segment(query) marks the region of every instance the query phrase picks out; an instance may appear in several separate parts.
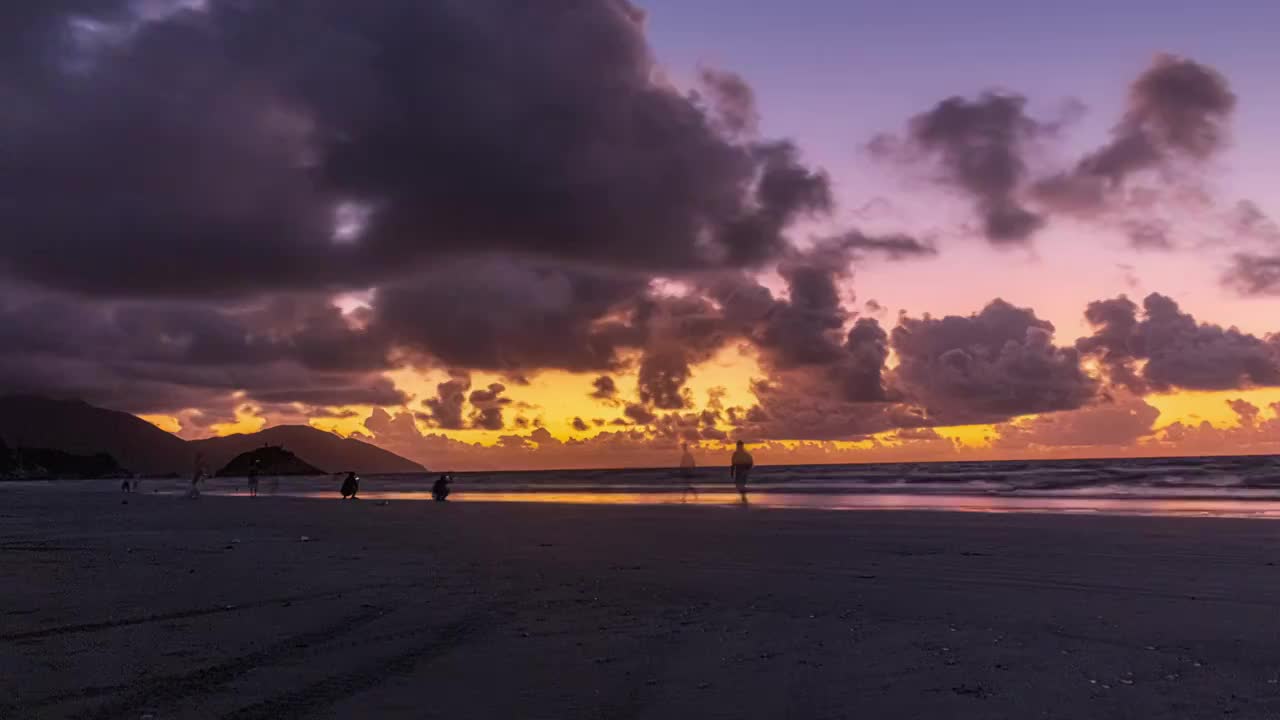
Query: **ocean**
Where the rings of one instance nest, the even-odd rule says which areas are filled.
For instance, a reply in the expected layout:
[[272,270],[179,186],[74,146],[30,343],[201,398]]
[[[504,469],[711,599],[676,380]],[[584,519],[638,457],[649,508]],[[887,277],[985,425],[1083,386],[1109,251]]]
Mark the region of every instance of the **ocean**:
[[[751,507],[842,510],[910,510],[995,512],[1099,513],[1280,518],[1280,458],[1267,456],[1036,461],[760,466],[752,471],[748,501]],[[451,502],[549,502],[593,504],[691,504],[728,507],[742,505],[725,468],[702,467],[687,476],[676,468],[456,473]],[[371,475],[361,479],[360,497],[366,500],[404,501],[429,500],[435,474]],[[337,499],[341,475],[312,477],[262,478],[260,494]],[[217,495],[247,495],[243,478],[219,478],[205,481],[202,492]],[[143,480],[140,492],[178,494],[186,492],[186,480]],[[119,490],[119,481],[57,481],[45,484],[64,489]],[[10,487],[37,483],[5,483]]]

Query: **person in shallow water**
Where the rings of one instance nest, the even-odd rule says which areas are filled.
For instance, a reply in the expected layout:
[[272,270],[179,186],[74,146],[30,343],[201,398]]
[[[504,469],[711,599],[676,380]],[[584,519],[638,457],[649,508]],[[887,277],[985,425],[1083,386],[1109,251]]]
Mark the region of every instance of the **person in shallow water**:
[[353,472],[348,472],[346,477],[343,482],[340,490],[341,494],[344,499],[352,498],[353,499],[357,497],[359,482],[357,475]]
[[249,468],[247,481],[249,493],[251,497],[256,497],[258,493],[259,481],[259,474],[260,466],[258,460],[255,459]]
[[686,482],[682,496],[682,502],[687,502],[689,496],[691,493],[696,501],[698,498],[698,492],[693,483],[693,479],[695,472],[696,462],[686,441],[682,446],[683,452],[680,463],[680,473]]
[[445,502],[450,492],[449,486],[452,481],[448,474],[443,474],[434,482],[432,490],[432,496],[435,501],[440,502]]
[[731,470],[730,474],[740,495],[743,504],[747,503],[746,488],[750,471],[753,465],[753,458],[746,450],[743,441],[738,441],[731,459]]
[[203,456],[202,454],[197,454],[194,463],[191,485],[187,495],[189,498],[196,499],[200,498],[200,483],[204,478],[206,473]]

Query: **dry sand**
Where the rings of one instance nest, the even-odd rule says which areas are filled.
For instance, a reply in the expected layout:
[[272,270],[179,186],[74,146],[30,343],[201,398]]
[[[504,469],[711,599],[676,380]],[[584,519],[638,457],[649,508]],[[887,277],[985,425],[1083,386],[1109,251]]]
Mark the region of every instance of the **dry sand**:
[[436,718],[1280,718],[1279,525],[1267,521],[935,513],[774,511],[715,508],[343,502],[274,498],[181,498],[55,491],[0,490],[0,718],[177,718],[413,717]]

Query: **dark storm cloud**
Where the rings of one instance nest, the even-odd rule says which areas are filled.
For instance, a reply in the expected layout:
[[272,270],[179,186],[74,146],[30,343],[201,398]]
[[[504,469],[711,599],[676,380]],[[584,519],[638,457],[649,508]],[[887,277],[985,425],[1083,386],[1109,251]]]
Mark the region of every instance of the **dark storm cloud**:
[[855,402],[874,402],[888,400],[883,376],[889,353],[888,335],[874,318],[859,318],[850,330],[845,343],[846,358],[837,367],[837,377],[840,381],[842,394],[845,399]]
[[599,376],[592,382],[593,390],[589,396],[598,399],[611,401],[617,398],[618,390],[616,384],[612,377],[608,376]]
[[[177,10],[141,21],[123,3],[55,2],[5,11],[6,50],[15,59],[0,69],[0,90],[9,102],[0,129],[12,150],[0,170],[0,212],[12,234],[0,261],[29,281],[104,295],[223,297],[351,286],[377,288],[356,334],[336,310],[299,328],[258,333],[237,344],[237,329],[197,314],[124,318],[141,340],[199,331],[184,350],[211,368],[285,355],[332,380],[333,398],[398,399],[385,380],[351,383],[341,374],[387,370],[397,350],[449,366],[502,371],[614,369],[621,348],[640,348],[658,335],[640,315],[653,270],[684,271],[765,263],[786,251],[785,226],[832,204],[826,176],[807,168],[790,142],[732,138],[755,121],[750,87],[729,72],[706,73],[717,117],[657,78],[636,9],[623,2],[578,0],[548,7],[489,0],[464,6],[394,0],[358,4],[321,0],[300,13],[287,2],[212,0],[205,11]],[[272,397],[317,400],[323,390],[291,382],[279,388],[252,388]],[[152,363],[180,363],[173,346],[161,342],[140,352],[164,354]],[[220,388],[247,382],[242,373],[227,373]],[[503,39],[504,54],[490,53],[495,38]],[[443,423],[457,425],[456,413],[442,412]],[[688,355],[696,362],[712,347]]]
[[226,415],[232,407],[246,402],[324,406],[371,403],[397,405],[406,399],[381,373],[385,361],[378,357],[378,346],[357,329],[344,325],[336,310],[318,299],[298,300],[285,310],[280,304],[231,307],[169,303],[93,303],[63,296],[9,291],[0,296],[0,392],[30,392],[83,399],[134,412],[169,412],[196,407]]
[[488,430],[502,430],[504,426],[503,410],[513,401],[509,398],[503,397],[506,387],[499,383],[492,383],[485,389],[478,389],[471,392],[467,398],[473,409],[471,416],[471,425],[476,428]]
[[975,315],[915,318],[903,317],[892,333],[892,345],[899,362],[894,372],[895,383],[941,425],[947,422],[989,422],[1026,414],[1072,409],[1083,406],[1096,395],[1096,383],[1081,368],[1077,350],[1053,345],[1054,325],[1036,317],[1031,309],[1019,308],[997,298]]
[[471,386],[470,374],[464,371],[453,371],[449,380],[437,384],[437,396],[422,401],[429,410],[432,423],[437,427],[456,430],[464,428],[464,405],[466,401],[467,393]]
[[851,264],[873,252],[895,259],[931,256],[932,246],[904,236],[875,237],[851,232],[844,236],[823,240],[803,252],[792,252],[779,264],[779,272],[786,284],[786,297],[776,299],[768,289],[745,276],[723,275],[708,286],[708,294],[716,301],[729,328],[754,342],[767,377],[753,386],[759,404],[743,414],[731,408],[728,421],[746,428],[754,437],[780,439],[817,438],[828,439],[853,438],[903,425],[915,426],[925,422],[922,412],[909,406],[910,400],[887,382],[888,336],[875,318],[859,318],[849,325],[854,315],[845,308],[841,285],[851,277]]
[[374,302],[372,328],[396,346],[430,355],[451,366],[491,370],[530,370],[556,368],[578,371],[610,369],[616,364],[615,351],[622,345],[636,341],[626,326],[598,322],[614,311],[626,309],[646,292],[647,278],[586,268],[529,261],[511,257],[489,256],[446,263],[410,281],[381,287]]
[[[585,432],[589,430],[589,425],[580,417],[575,417],[572,422],[573,429],[578,432]],[[600,421],[597,425],[602,425],[604,421]]]
[[711,287],[710,294],[720,303],[727,324],[745,332],[764,352],[771,367],[777,369],[830,364],[843,360],[848,349],[841,331],[852,314],[844,307],[840,283],[851,278],[851,264],[871,253],[883,254],[892,260],[931,256],[937,253],[931,245],[907,236],[869,236],[855,231],[842,236],[822,240],[806,251],[792,253],[778,265],[778,271],[787,286],[787,299],[775,299],[765,287],[744,278],[723,278]]
[[732,407],[727,413],[729,423],[735,427],[734,435],[758,439],[793,440],[856,440],[872,434],[900,427],[922,424],[920,419],[912,417],[908,408],[899,404],[880,402],[850,402],[832,391],[833,384],[829,375],[808,369],[775,373],[769,380],[756,383],[753,388],[758,404],[744,412]]
[[628,404],[624,410],[624,415],[636,424],[645,425],[653,423],[658,418],[651,410],[640,404]]
[[806,365],[820,365],[832,362],[841,354],[839,332],[848,316],[842,304],[837,280],[846,275],[847,270],[843,263],[819,256],[807,256],[782,264],[778,271],[786,283],[789,296],[787,300],[774,302],[755,338],[757,345],[767,353],[773,366],[782,369]]
[[[106,295],[224,295],[302,287],[365,286],[413,272],[441,256],[496,251],[638,269],[675,271],[766,262],[788,246],[781,234],[793,220],[831,207],[827,178],[804,166],[794,145],[775,141],[737,142],[721,134],[696,102],[658,81],[638,11],[622,0],[576,0],[551,4],[485,0],[469,3],[319,0],[302,12],[283,0],[250,3],[210,0],[206,10],[183,11],[120,31],[107,4],[57,3],[42,11],[22,11],[20,59],[0,70],[0,84],[9,96],[0,127],[10,149],[0,173],[3,218],[10,238],[0,249],[0,262],[32,281]],[[112,42],[75,43],[75,34],[116,34]],[[73,30],[70,11],[79,9],[85,30]]]
[[1025,243],[1045,222],[1043,218],[1022,206],[1017,192],[1027,172],[1024,156],[1027,145],[1039,137],[1054,131],[1054,127],[1039,122],[1026,114],[1026,98],[1018,95],[986,93],[975,99],[951,97],[910,121],[905,140],[882,135],[868,146],[874,155],[908,161],[924,159],[936,161],[944,171],[944,181],[974,199],[981,219],[984,236],[995,245]]
[[677,347],[656,348],[645,353],[639,366],[637,379],[640,401],[647,405],[661,409],[681,409],[688,406],[689,399],[683,391],[684,385],[691,373],[688,357],[683,349]]
[[631,336],[644,347],[639,363],[637,381],[640,403],[660,409],[673,410],[688,407],[691,401],[684,387],[692,372],[692,366],[708,360],[720,349],[733,340],[743,338],[750,334],[751,324],[735,324],[729,320],[723,308],[701,295],[702,288],[693,293],[680,296],[663,296],[647,298],[638,303],[630,318]]
[[1198,322],[1168,297],[1153,292],[1145,298],[1141,309],[1125,296],[1091,303],[1085,316],[1095,329],[1093,335],[1076,341],[1081,353],[1095,355],[1109,371],[1112,382],[1137,392],[1166,391],[1176,388],[1194,390],[1221,390],[1280,385],[1280,350],[1275,343],[1232,328]]
[[1162,168],[1180,160],[1199,164],[1219,152],[1226,144],[1226,124],[1235,108],[1236,100],[1225,77],[1209,67],[1188,59],[1161,54],[1130,88],[1127,112],[1113,131],[1111,141],[1083,158],[1072,170],[1037,182],[1034,193],[1038,201],[1055,210],[1085,214],[1100,212],[1119,200],[1126,180],[1135,173]]

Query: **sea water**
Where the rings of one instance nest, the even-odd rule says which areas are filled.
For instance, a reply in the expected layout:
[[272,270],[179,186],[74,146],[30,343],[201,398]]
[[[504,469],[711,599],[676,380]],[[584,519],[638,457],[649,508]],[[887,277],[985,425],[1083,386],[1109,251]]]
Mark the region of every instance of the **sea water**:
[[[752,471],[748,502],[752,507],[845,510],[914,510],[992,512],[1101,513],[1156,515],[1194,515],[1280,518],[1280,457],[1228,457],[831,465],[758,466]],[[727,467],[702,467],[687,475],[678,468],[455,473],[451,502],[539,502],[609,504],[685,504],[731,506],[743,504],[729,479]],[[437,473],[363,476],[359,496],[367,500],[428,500]],[[338,499],[342,474],[311,477],[262,478],[260,494]],[[218,478],[205,481],[202,492],[215,495],[248,494],[243,478]],[[181,480],[142,480],[141,493],[184,494],[189,484]],[[48,482],[49,487],[120,491],[117,481]]]

